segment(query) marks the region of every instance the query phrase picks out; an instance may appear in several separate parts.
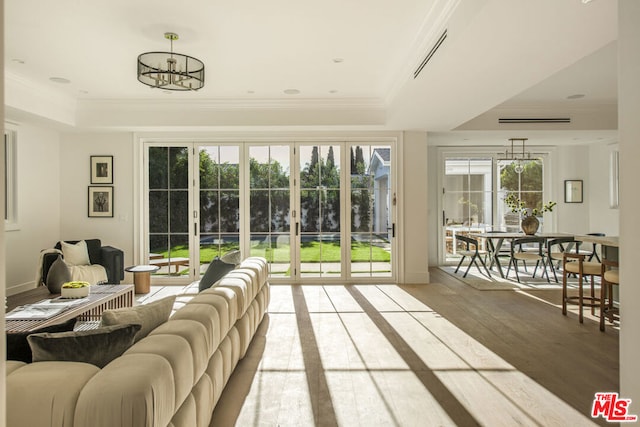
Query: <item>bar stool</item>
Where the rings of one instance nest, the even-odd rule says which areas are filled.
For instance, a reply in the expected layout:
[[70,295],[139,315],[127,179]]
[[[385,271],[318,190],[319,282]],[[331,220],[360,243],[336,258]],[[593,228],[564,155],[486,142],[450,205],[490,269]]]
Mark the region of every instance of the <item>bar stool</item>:
[[[579,309],[579,322],[583,324],[583,307],[590,307],[593,315],[596,307],[601,307],[602,301],[602,290],[599,297],[595,297],[594,280],[594,276],[602,277],[602,263],[585,261],[586,255],[565,252],[563,255],[563,275],[562,298],[562,314],[566,316],[568,303],[578,305]],[[567,275],[571,273],[578,275],[578,285],[579,289],[578,296],[568,296],[567,287]],[[590,296],[584,296],[583,279],[586,276],[590,276],[591,288]]]
[[619,309],[613,306],[613,285],[619,285],[619,266],[618,262],[604,259],[602,261],[601,299],[600,304],[600,330],[605,331],[605,316],[612,324],[615,320],[619,320]]

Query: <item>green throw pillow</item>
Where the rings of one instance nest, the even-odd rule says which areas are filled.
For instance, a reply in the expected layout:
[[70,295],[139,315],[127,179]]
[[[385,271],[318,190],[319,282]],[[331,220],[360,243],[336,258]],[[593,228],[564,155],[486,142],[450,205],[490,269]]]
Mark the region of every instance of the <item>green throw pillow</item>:
[[209,288],[216,282],[229,272],[235,268],[235,264],[229,264],[223,261],[216,257],[211,262],[204,275],[200,280],[199,285],[199,292]]
[[120,356],[133,344],[135,335],[140,329],[140,324],[109,326],[96,329],[75,332],[43,333],[32,334],[27,337],[33,356],[33,362],[48,361],[72,361],[89,363],[102,368],[114,359]]
[[105,326],[137,323],[142,326],[135,338],[136,342],[148,335],[155,328],[168,320],[172,311],[176,296],[172,295],[150,303],[128,308],[124,308],[109,310],[105,310],[102,314],[101,326]]

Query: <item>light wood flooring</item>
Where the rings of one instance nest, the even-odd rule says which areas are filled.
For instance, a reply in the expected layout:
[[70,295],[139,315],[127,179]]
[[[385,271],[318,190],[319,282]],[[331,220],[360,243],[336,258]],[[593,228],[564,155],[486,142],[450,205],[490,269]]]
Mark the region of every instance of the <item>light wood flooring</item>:
[[560,290],[543,290],[526,293],[514,291],[478,291],[437,269],[431,269],[431,283],[423,285],[272,286],[272,297],[268,312],[245,357],[235,370],[214,412],[211,426],[486,426],[561,426],[610,425],[602,419],[591,420],[590,412],[595,392],[619,390],[618,331],[612,327],[600,333],[597,323],[588,319],[581,325],[574,314],[564,317],[557,306],[560,301]]

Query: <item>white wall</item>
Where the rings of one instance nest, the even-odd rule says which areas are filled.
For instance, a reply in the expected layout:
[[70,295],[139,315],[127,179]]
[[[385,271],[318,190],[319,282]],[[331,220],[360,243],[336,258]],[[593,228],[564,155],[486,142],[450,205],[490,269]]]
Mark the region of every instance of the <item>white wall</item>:
[[58,240],[60,228],[60,151],[59,136],[57,132],[26,124],[9,127],[17,132],[17,204],[18,230],[4,232],[6,247],[11,249],[6,252],[6,285],[8,294],[13,294],[34,286],[40,249],[52,247]]
[[429,178],[434,178],[428,174],[428,155],[427,136],[426,132],[405,132],[403,138],[402,163],[399,167],[402,175],[402,184],[403,216],[400,245],[403,247],[404,271],[403,283],[429,283],[429,252],[430,240],[435,239],[436,234],[429,234],[428,197],[428,188]]
[[[619,235],[619,210],[609,208],[609,165],[610,153],[617,148],[617,144],[604,142],[599,144],[583,145],[572,145],[558,147],[552,160],[553,164],[554,199],[559,203],[556,209],[556,231],[580,234],[596,232],[601,232],[607,235]],[[575,179],[583,180],[583,203],[564,203],[564,180]]]
[[[105,132],[103,133],[66,133],[61,136],[60,164],[60,207],[61,217],[59,234],[61,239],[72,240],[91,238],[100,238],[103,244],[123,249],[125,267],[133,264],[133,243],[134,237],[133,212],[134,177],[133,134],[125,132]],[[91,155],[113,155],[114,218],[88,218],[88,188],[90,184],[90,159]]]
[[441,212],[439,208],[439,198],[441,194],[441,190],[438,186],[439,181],[437,175],[440,170],[438,163],[438,148],[435,146],[428,146],[427,170],[432,172],[430,178],[424,181],[428,192],[427,212],[428,224],[427,235],[431,237],[428,240],[428,260],[430,266],[435,266],[439,265],[438,231],[442,223]]
[[621,281],[620,292],[621,331],[620,336],[620,389],[621,397],[633,400],[630,409],[632,414],[640,415],[640,370],[637,365],[640,358],[640,341],[637,328],[640,324],[640,286],[637,286],[637,274],[634,267],[640,257],[640,227],[638,227],[638,212],[640,212],[640,199],[638,195],[638,183],[640,179],[640,170],[636,162],[640,157],[640,99],[640,85],[638,78],[640,70],[640,4],[637,0],[619,0],[619,7],[619,106],[620,168],[620,274]]

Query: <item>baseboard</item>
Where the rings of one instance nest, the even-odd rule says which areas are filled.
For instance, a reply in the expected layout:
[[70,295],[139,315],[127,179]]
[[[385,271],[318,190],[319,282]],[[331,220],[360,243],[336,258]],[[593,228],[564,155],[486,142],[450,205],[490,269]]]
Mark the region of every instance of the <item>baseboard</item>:
[[428,271],[427,272],[419,273],[411,273],[409,274],[405,273],[404,277],[403,284],[424,284],[429,283],[430,279],[430,275]]
[[35,281],[30,281],[32,282],[27,282],[22,284],[16,285],[9,287],[7,287],[6,291],[6,295],[9,296],[15,295],[22,292],[32,289],[36,288]]

